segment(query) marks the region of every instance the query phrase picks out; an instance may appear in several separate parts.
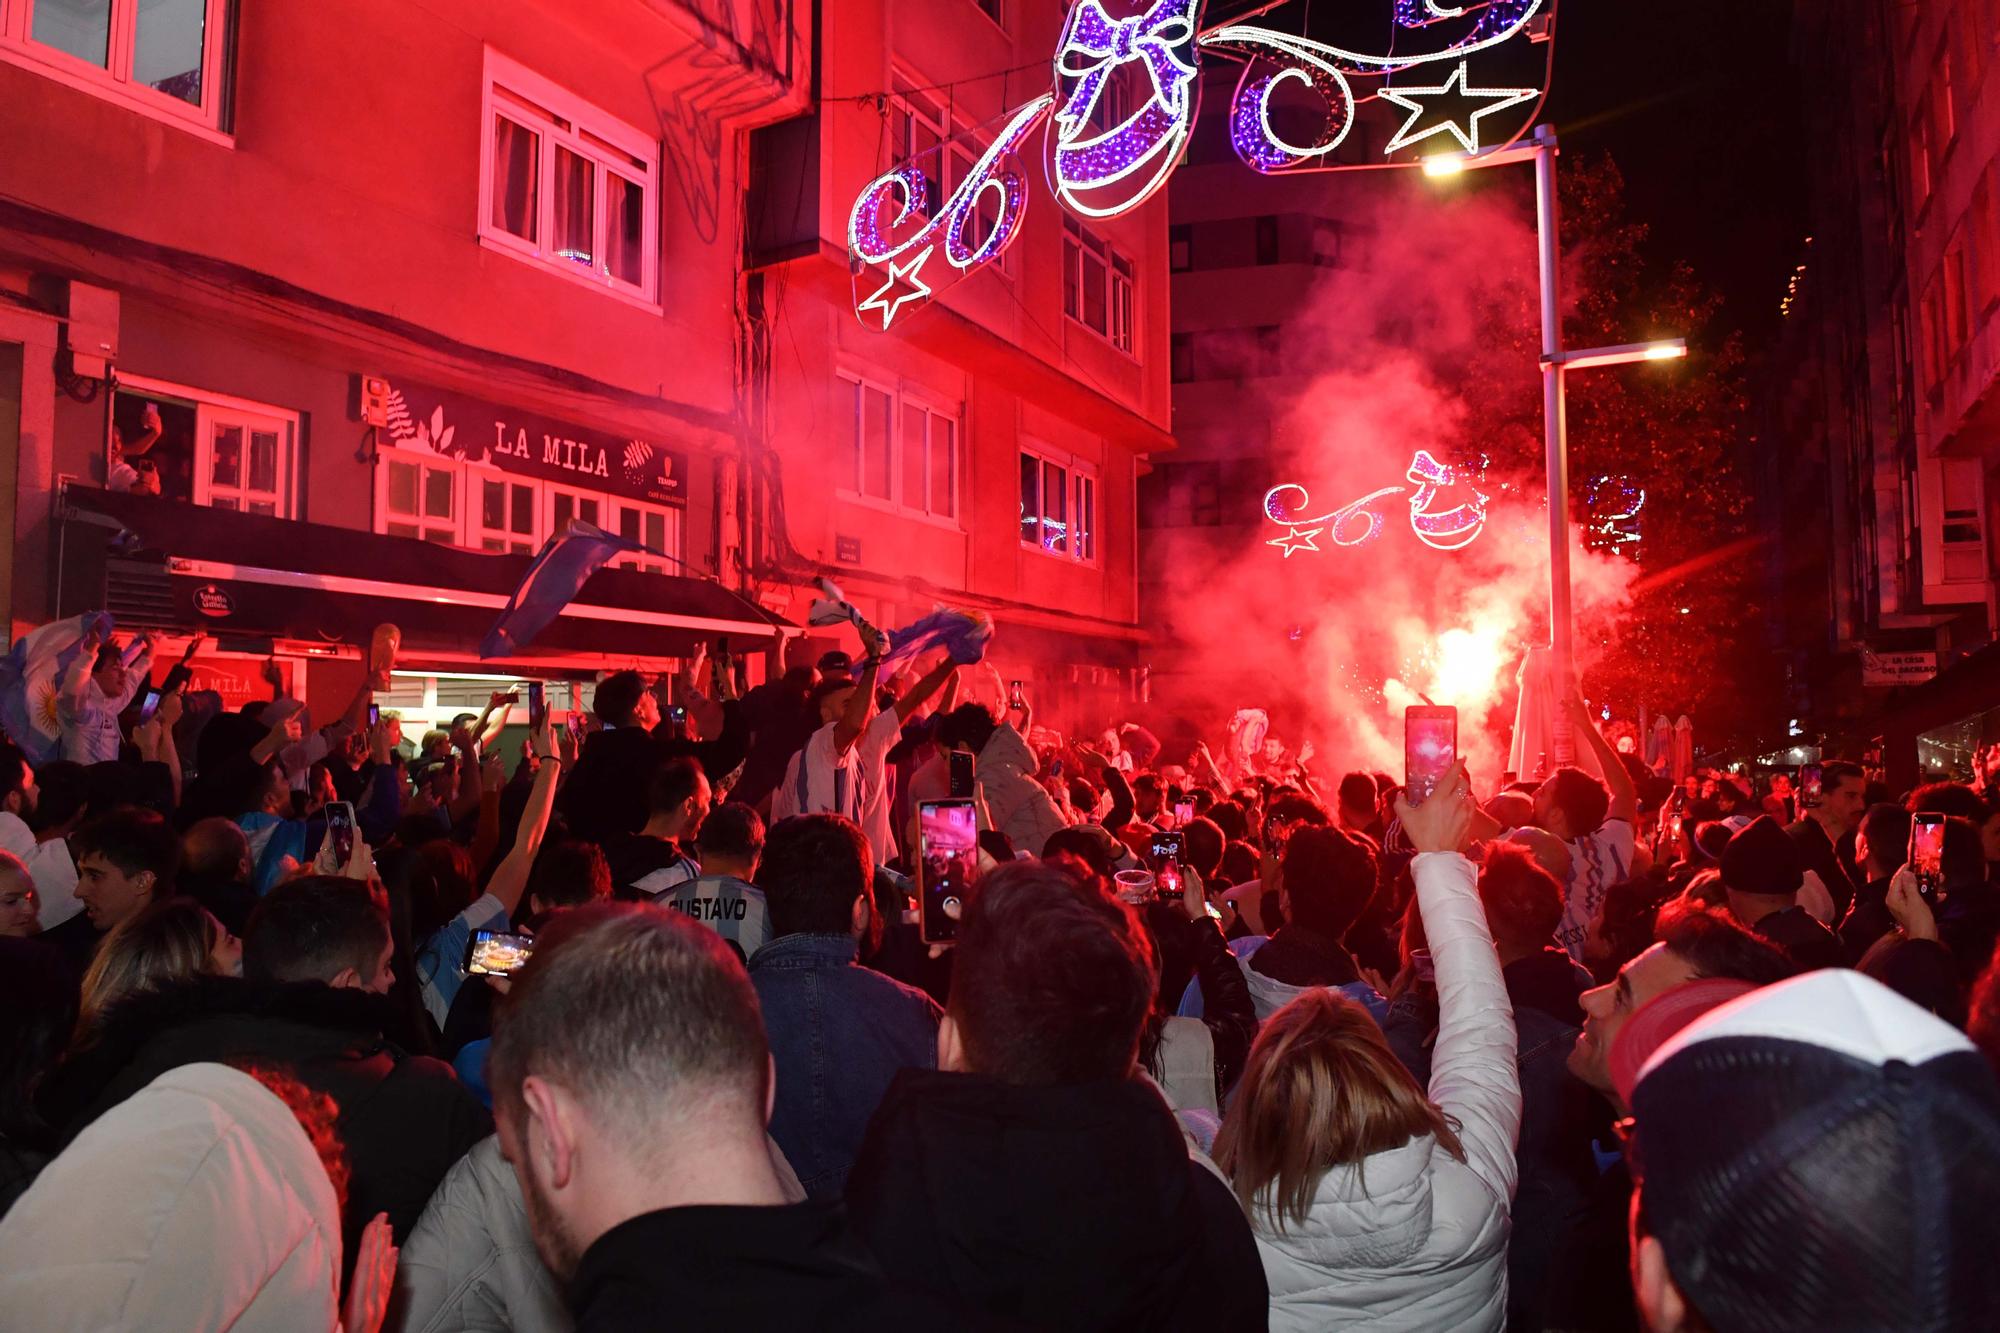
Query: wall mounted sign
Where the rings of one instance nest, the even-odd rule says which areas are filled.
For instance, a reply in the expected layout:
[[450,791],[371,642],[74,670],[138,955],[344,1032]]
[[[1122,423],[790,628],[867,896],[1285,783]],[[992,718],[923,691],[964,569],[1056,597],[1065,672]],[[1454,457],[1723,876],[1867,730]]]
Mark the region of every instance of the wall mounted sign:
[[394,380],[386,382],[386,422],[383,433],[394,447],[494,469],[502,472],[663,505],[686,506],[687,467],[685,455],[648,441],[628,439],[424,385]]
[[1200,0],[1074,0],[1053,56],[1053,89],[1006,113],[985,132],[966,130],[867,183],[849,211],[848,243],[855,312],[867,327],[884,331],[1000,255],[1018,235],[1028,201],[1023,151],[1041,126],[1046,179],[1062,207],[1082,218],[1111,218],[1141,206],[1167,182],[1195,125],[1202,49],[1243,63],[1228,118],[1231,143],[1242,162],[1263,173],[1414,165],[1438,153],[1474,153],[1511,143],[1528,129],[1540,107],[1552,65],[1554,0],[1358,0],[1342,6],[1275,5],[1310,36],[1263,23],[1228,23],[1203,32]]

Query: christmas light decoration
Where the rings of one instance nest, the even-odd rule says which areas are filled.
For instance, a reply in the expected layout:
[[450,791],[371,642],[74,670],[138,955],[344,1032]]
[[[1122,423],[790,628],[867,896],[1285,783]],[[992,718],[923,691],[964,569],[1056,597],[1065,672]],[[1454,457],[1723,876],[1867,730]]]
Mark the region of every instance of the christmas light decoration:
[[[1122,21],[1112,19],[1096,0],[1079,0],[1066,23],[1055,60],[1058,94],[1064,100],[1055,114],[1050,181],[1058,196],[1069,209],[1086,217],[1111,217],[1138,207],[1168,180],[1192,126],[1197,98],[1194,14],[1201,0],[1157,0],[1145,13]],[[1083,138],[1111,78],[1127,64],[1138,64],[1148,75],[1152,93],[1128,119],[1093,138]]]
[[[876,308],[882,310],[882,329],[886,331],[897,313],[906,303],[928,299],[933,289],[922,281],[921,271],[934,252],[936,247],[925,247],[907,266],[900,266],[892,260],[888,266],[888,278],[878,290],[857,306],[857,313],[865,313]],[[890,296],[899,281],[907,283],[909,289],[900,295]]]
[[[1468,56],[1497,48],[1523,32],[1545,6],[1546,0],[1490,0],[1483,4],[1452,5],[1432,0],[1394,0],[1390,37],[1379,51],[1310,39],[1251,23],[1229,24],[1201,36],[1201,45],[1249,57],[1232,102],[1230,125],[1232,144],[1240,158],[1254,169],[1271,174],[1318,162],[1349,137],[1357,101],[1349,76],[1381,80],[1374,97],[1410,113],[1382,151],[1389,158],[1440,133],[1450,133],[1470,154],[1480,147],[1480,122],[1489,116],[1541,97],[1541,88],[1489,88],[1469,86]],[[1289,81],[1310,86],[1325,104],[1325,125],[1309,144],[1290,143],[1271,124],[1271,100]],[[1395,86],[1386,81],[1397,73],[1449,60],[1458,66],[1435,87]],[[1445,115],[1431,103],[1450,103],[1455,114]]]
[[1586,491],[1585,505],[1590,514],[1586,529],[1588,542],[1595,548],[1616,550],[1636,559],[1641,536],[1639,517],[1646,500],[1646,491],[1627,477],[1600,476],[1592,479]]
[[[1411,112],[1403,125],[1384,147],[1385,156],[1446,131],[1469,153],[1477,153],[1480,147],[1479,122],[1487,116],[1541,96],[1538,88],[1474,88],[1467,85],[1467,63],[1461,60],[1443,84],[1435,87],[1393,87],[1385,84],[1380,90],[1381,99]],[[1462,127],[1457,113],[1439,116],[1430,102],[1485,103],[1471,112]]]
[[[870,183],[857,197],[849,216],[848,245],[859,297],[863,273],[872,265],[889,265],[889,281],[855,306],[858,316],[875,309],[883,310],[885,331],[903,304],[928,300],[940,287],[916,276],[940,243],[948,261],[961,275],[997,257],[1015,239],[1027,205],[1027,182],[1021,171],[1003,167],[1051,105],[1054,97],[1045,95],[1016,110],[935,215],[926,217],[919,204],[928,197],[931,175],[924,162],[903,163]],[[968,229],[978,218],[981,199],[997,190],[1000,205],[992,230],[974,245],[967,240]],[[883,300],[898,278],[912,280],[915,290],[890,304]],[[924,252],[907,267],[893,261],[921,245]],[[941,167],[947,156],[946,146],[927,154]]]
[[1464,480],[1451,468],[1440,463],[1425,450],[1418,450],[1407,474],[1408,479],[1419,485],[1410,503],[1412,529],[1424,543],[1438,550],[1460,550],[1477,537],[1484,524],[1489,496],[1467,483],[1474,500],[1447,510],[1432,511],[1428,508],[1439,490]]
[[[1284,534],[1265,543],[1279,548],[1286,558],[1300,551],[1320,552],[1315,540],[1323,534],[1342,548],[1371,542],[1381,534],[1385,522],[1384,503],[1390,496],[1408,496],[1411,528],[1420,541],[1436,550],[1451,551],[1466,548],[1483,531],[1489,497],[1474,485],[1475,478],[1440,462],[1426,450],[1417,451],[1406,474],[1416,490],[1401,486],[1383,487],[1335,510],[1305,518],[1300,515],[1309,505],[1308,491],[1293,483],[1282,484],[1267,492],[1263,502],[1266,519],[1287,529]],[[1474,498],[1450,509],[1430,509],[1440,490],[1463,484]]]
[[[1201,0],[1155,0],[1137,16],[1113,19],[1102,0],[1074,0],[1053,59],[1055,90],[1007,113],[1006,122],[947,200],[930,203],[945,187],[956,138],[915,161],[900,163],[862,188],[849,212],[848,241],[857,315],[881,314],[885,331],[906,306],[921,305],[1004,252],[1018,234],[1028,200],[1025,177],[1009,162],[1046,115],[1051,127],[1045,138],[1051,188],[1066,209],[1085,218],[1110,218],[1140,207],[1168,181],[1191,134],[1199,99],[1199,49],[1211,46],[1245,59],[1228,118],[1232,144],[1241,161],[1263,173],[1330,168],[1332,152],[1351,139],[1358,104],[1352,77],[1379,81],[1369,98],[1409,113],[1383,151],[1388,158],[1444,134],[1475,154],[1486,118],[1540,98],[1540,88],[1474,86],[1468,56],[1496,49],[1524,32],[1555,0],[1390,0],[1389,35],[1379,51],[1315,40],[1244,22],[1200,32]],[[1307,89],[1323,104],[1322,120],[1310,135],[1274,124],[1274,98]],[[1326,518],[1336,544],[1353,544],[1378,534],[1383,520],[1377,511],[1359,509]],[[1449,543],[1463,540],[1468,514],[1421,515],[1420,537]],[[1388,83],[1399,72],[1449,61],[1451,70],[1435,86]],[[1108,100],[1107,93],[1131,66],[1144,71],[1146,96]],[[1101,129],[1101,109],[1114,101],[1139,103],[1120,123]],[[923,268],[940,248],[953,272],[926,278]],[[998,203],[990,231],[972,235],[988,203]],[[887,266],[879,286],[868,270]],[[1363,535],[1347,542],[1359,522]]]

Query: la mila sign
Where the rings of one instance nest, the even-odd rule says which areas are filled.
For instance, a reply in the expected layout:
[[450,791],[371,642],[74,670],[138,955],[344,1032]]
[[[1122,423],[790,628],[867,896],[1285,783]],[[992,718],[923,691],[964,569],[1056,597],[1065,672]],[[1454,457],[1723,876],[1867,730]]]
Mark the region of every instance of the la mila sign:
[[[373,380],[370,387],[379,389],[379,425],[395,448],[488,467],[503,472],[667,506],[686,506],[686,456],[649,441],[626,439],[424,385],[397,381]],[[365,404],[365,416],[377,405]]]

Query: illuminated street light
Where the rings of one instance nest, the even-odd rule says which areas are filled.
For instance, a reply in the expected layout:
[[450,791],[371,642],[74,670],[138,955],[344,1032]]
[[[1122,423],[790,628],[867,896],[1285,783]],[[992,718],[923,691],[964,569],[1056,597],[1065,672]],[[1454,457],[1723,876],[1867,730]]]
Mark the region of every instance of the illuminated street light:
[[[1552,126],[1538,126],[1532,138],[1474,154],[1443,154],[1423,159],[1423,171],[1431,178],[1455,177],[1467,170],[1533,161],[1537,180],[1537,228],[1543,344],[1540,362],[1544,383],[1545,440],[1550,546],[1551,689],[1560,693],[1569,687],[1574,664],[1572,598],[1569,564],[1568,467],[1566,428],[1565,374],[1570,370],[1630,363],[1684,358],[1688,353],[1684,338],[1569,352],[1562,347],[1558,237],[1559,227],[1555,169],[1558,144]],[[1572,758],[1568,720],[1558,715],[1555,731],[1556,760],[1563,763]]]

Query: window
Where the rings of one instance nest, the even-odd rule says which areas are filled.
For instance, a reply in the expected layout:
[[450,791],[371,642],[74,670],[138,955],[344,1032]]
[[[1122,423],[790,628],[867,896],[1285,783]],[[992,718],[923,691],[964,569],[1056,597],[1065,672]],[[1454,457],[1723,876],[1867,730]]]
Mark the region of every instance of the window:
[[1941,46],[1934,66],[1932,85],[1928,91],[1929,103],[1933,118],[1934,148],[1940,158],[1949,146],[1956,133],[1956,113],[1952,84],[1952,65],[1949,49]]
[[293,517],[300,416],[283,409],[134,376],[120,377],[113,409],[113,425],[124,464],[157,479],[158,494],[206,506],[276,517]]
[[958,416],[906,391],[900,394],[886,387],[844,373],[837,377],[837,406],[844,456],[852,461],[844,491],[853,496],[883,502],[904,511],[956,524],[960,467]]
[[374,531],[499,554],[532,555],[574,517],[643,542],[671,559],[635,554],[620,555],[613,563],[624,568],[674,573],[683,554],[684,524],[679,510],[474,466],[426,454],[385,447],[380,450],[376,468]]
[[[899,78],[899,90],[890,102],[891,156],[900,161],[916,163],[926,171],[926,198],[917,205],[922,216],[931,217],[941,211],[946,200],[971,176],[978,157],[990,146],[975,132],[954,121],[949,111],[930,94],[918,90]],[[965,228],[965,241],[977,250],[1000,224],[1001,203],[997,192],[987,191],[979,197],[974,218]],[[1011,271],[1011,246],[995,260],[1002,274]]]
[[1255,241],[1256,263],[1260,266],[1276,265],[1280,262],[1279,221],[1275,215],[1263,215],[1255,218]]
[[1962,237],[1953,240],[1944,257],[1942,277],[1944,330],[1948,355],[1955,356],[1962,349],[1969,335],[1963,242]]
[[1921,103],[1910,127],[1910,168],[1912,184],[1912,206],[1920,212],[1929,199],[1932,184],[1931,165],[1931,137],[1928,108]]
[[642,553],[632,553],[620,556],[612,562],[617,567],[669,574],[681,573],[677,558],[682,546],[682,511],[621,499],[615,499],[612,504],[617,513],[616,531],[621,535],[677,559],[664,560]]
[[1192,224],[1176,224],[1169,227],[1170,271],[1175,272],[1191,271],[1194,267],[1192,248]]
[[534,483],[489,473],[474,473],[473,484],[477,490],[478,507],[473,519],[476,526],[473,543],[485,551],[518,554],[534,554],[538,548],[537,535],[539,531],[537,489]]
[[1941,310],[1937,284],[1935,280],[1922,298],[1920,310],[1922,320],[1925,357],[1924,380],[1927,386],[1934,386],[1943,378],[1946,362]]
[[1120,350],[1133,355],[1135,346],[1136,274],[1133,262],[1066,214],[1064,218],[1064,314],[1091,329]]
[[482,241],[569,278],[651,306],[655,301],[659,259],[658,142],[488,49],[483,107],[479,235]]
[[995,24],[1001,26],[1004,30],[1003,0],[974,0],[977,8]]
[[1061,461],[1024,450],[1020,455],[1021,543],[1048,554],[1091,563],[1096,562],[1096,478],[1074,460]]
[[458,498],[460,468],[451,464],[430,462],[417,457],[386,451],[378,469],[379,483],[377,513],[387,535],[415,538],[445,545],[461,545]]
[[228,84],[233,6],[228,0],[16,0],[0,4],[0,57],[87,91],[119,101],[150,116],[227,142],[229,130]]
[[1170,365],[1171,381],[1175,383],[1191,382],[1196,378],[1194,356],[1194,338],[1192,334],[1171,334],[1170,343]]

